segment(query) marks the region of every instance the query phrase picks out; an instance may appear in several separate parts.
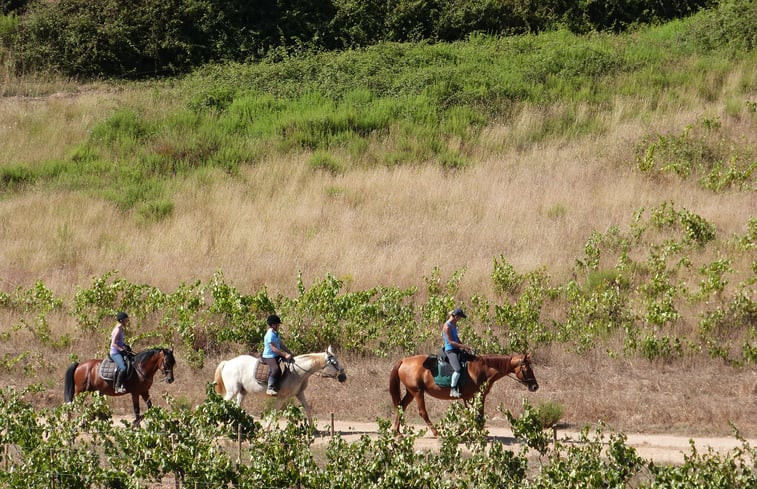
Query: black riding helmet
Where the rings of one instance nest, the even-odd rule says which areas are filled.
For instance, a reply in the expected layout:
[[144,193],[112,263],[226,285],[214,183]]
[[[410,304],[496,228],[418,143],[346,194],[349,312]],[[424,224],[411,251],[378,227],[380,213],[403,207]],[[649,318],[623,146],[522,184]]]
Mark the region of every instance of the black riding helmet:
[[122,322],[124,320],[129,318],[128,314],[124,312],[118,312],[116,316],[116,318],[118,322]]
[[272,314],[273,315],[269,315],[266,321],[269,326],[274,325],[279,325],[282,323],[278,315]]

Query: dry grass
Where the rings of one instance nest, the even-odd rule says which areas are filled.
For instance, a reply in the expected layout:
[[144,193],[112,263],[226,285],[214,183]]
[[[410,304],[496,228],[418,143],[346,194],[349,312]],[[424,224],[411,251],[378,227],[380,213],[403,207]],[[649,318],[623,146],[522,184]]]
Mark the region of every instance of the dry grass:
[[[422,278],[440,265],[443,275],[465,268],[463,291],[490,294],[492,259],[503,254],[521,273],[543,267],[558,279],[566,277],[592,231],[604,232],[611,225],[627,226],[635,210],[671,201],[715,223],[721,236],[744,233],[747,220],[756,211],[753,196],[746,193],[715,194],[676,180],[652,182],[634,171],[633,145],[642,135],[661,127],[680,127],[696,118],[701,111],[692,111],[655,124],[621,123],[602,137],[488,155],[463,172],[450,173],[431,166],[357,170],[338,176],[310,170],[305,156],[266,162],[245,169],[238,178],[205,174],[179,184],[173,216],[155,225],[140,225],[131,215],[118,213],[107,204],[78,194],[33,192],[0,201],[0,224],[4,253],[0,261],[0,278],[6,288],[40,279],[53,290],[65,291],[116,268],[129,280],[172,290],[180,283],[208,279],[218,268],[242,290],[253,291],[265,285],[275,292],[291,293],[298,272],[302,272],[307,283],[331,273],[346,279],[353,288],[366,288],[381,284],[423,288]],[[492,128],[489,139],[506,132],[509,128]]]

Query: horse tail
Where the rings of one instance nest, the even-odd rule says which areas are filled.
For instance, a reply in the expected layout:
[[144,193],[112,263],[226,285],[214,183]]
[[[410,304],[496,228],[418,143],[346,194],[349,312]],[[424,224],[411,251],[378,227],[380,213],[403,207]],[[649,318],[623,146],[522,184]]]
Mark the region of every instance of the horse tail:
[[399,369],[402,363],[402,360],[398,360],[394,365],[392,370],[390,374],[389,383],[389,389],[392,399],[393,405],[395,408],[399,406],[401,402],[400,380],[399,373]]
[[74,378],[75,372],[79,364],[77,363],[72,363],[68,368],[65,374],[64,381],[64,401],[67,403],[72,402],[73,400],[75,389],[75,380]]
[[217,367],[215,371],[214,378],[215,390],[217,394],[223,395],[227,392],[222,378],[222,372],[223,368],[227,361],[221,361]]

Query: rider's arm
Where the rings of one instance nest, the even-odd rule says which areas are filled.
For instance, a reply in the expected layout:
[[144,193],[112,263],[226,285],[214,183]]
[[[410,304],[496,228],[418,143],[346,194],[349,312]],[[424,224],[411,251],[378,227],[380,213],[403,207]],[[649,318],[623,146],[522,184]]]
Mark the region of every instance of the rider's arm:
[[288,359],[292,357],[292,354],[284,344],[282,343],[280,348],[277,347],[273,344],[270,345],[271,350],[278,355]]
[[449,331],[449,326],[445,323],[444,327],[443,328],[443,333],[445,337],[451,346],[461,349],[466,350],[470,350],[470,348],[463,344],[457,341],[455,341],[450,338]]

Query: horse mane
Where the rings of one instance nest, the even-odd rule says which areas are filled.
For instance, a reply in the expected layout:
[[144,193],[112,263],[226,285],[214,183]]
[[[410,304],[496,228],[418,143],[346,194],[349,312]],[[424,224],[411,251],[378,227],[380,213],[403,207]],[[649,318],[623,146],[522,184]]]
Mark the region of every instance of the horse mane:
[[476,358],[481,360],[485,365],[492,367],[501,372],[506,371],[513,357],[512,355],[501,355],[489,354],[487,355],[480,355]]
[[326,356],[324,352],[314,352],[312,353],[307,353],[295,356],[295,359],[300,358],[305,358],[309,359],[314,362],[318,362],[318,366],[325,366]]
[[153,348],[146,350],[142,351],[136,354],[134,361],[134,363],[139,364],[143,363],[146,360],[159,352],[166,350],[162,348]]

